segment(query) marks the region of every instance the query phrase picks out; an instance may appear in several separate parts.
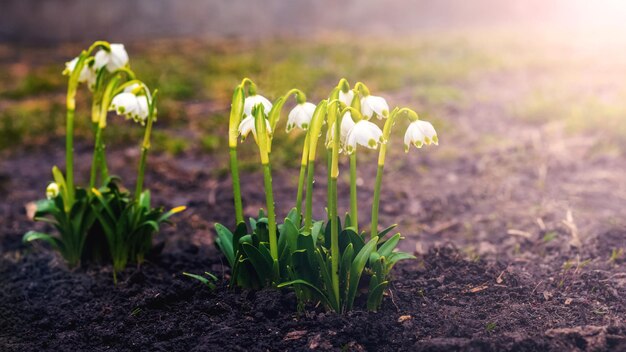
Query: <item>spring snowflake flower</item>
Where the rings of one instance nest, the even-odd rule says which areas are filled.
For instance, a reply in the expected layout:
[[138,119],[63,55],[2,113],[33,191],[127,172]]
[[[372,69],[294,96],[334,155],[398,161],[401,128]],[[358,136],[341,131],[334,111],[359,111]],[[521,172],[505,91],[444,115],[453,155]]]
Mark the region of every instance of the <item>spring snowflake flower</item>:
[[244,116],[253,116],[252,111],[255,106],[262,104],[264,108],[264,114],[267,116],[272,108],[272,103],[266,98],[260,95],[252,95],[245,98],[244,105]]
[[[87,83],[89,88],[92,89],[95,85],[96,80],[97,76],[93,68],[93,62],[89,63],[85,63],[79,75],[78,80],[79,83]],[[75,69],[78,62],[78,56],[72,60],[68,62],[66,62],[64,72],[63,70],[63,75],[70,75]]]
[[[346,112],[342,118],[340,129],[340,144],[341,146],[345,145],[346,139],[349,132],[354,127],[355,123],[350,112]],[[328,129],[325,142],[327,147],[330,147],[333,141],[333,137],[335,125],[334,122],[330,129]]]
[[347,93],[344,93],[341,89],[339,92],[339,101],[340,101],[347,106],[351,106],[352,101],[354,97],[354,91],[349,89]]
[[438,139],[437,134],[434,128],[431,123],[424,121],[420,120],[416,120],[409,125],[407,129],[405,134],[404,141],[405,152],[408,152],[411,144],[413,144],[416,148],[420,148],[424,145],[428,145],[433,144],[438,145]]
[[[256,141],[257,135],[255,125],[255,119],[253,115],[248,115],[242,120],[239,126],[238,130],[243,140],[248,136],[251,131]],[[269,134],[272,134],[271,127],[269,121],[265,119],[266,123],[266,127]]]
[[147,120],[149,113],[149,105],[147,96],[143,95],[136,95],[131,92],[122,92],[114,97],[111,103],[109,110],[113,110],[117,112],[117,114],[125,116],[129,119],[131,119],[143,125]]
[[286,128],[286,132],[288,133],[295,127],[305,130],[307,130],[310,124],[311,120],[316,108],[316,105],[308,102],[298,104],[289,112]]
[[52,182],[52,183],[49,184],[46,189],[46,195],[47,199],[52,199],[56,198],[59,194],[59,187],[57,183]]
[[346,152],[349,154],[353,153],[356,149],[357,145],[361,145],[370,149],[376,149],[379,144],[383,143],[383,131],[375,124],[366,120],[361,120],[354,125],[347,135],[346,139],[345,148]]
[[389,113],[389,107],[386,101],[383,97],[369,95],[361,98],[361,111],[363,115],[369,119],[376,115],[379,119],[386,118]]
[[96,71],[104,66],[110,72],[112,72],[127,65],[129,61],[129,58],[123,44],[110,44],[110,51],[105,50],[101,49],[96,53],[94,57]]

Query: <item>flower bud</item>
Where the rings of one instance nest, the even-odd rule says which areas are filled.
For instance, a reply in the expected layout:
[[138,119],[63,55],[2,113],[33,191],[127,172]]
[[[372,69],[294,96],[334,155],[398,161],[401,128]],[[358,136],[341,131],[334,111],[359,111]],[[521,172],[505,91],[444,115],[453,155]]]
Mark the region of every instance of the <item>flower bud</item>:
[[57,183],[53,182],[49,184],[46,189],[46,195],[47,199],[52,199],[56,198],[59,194],[59,187]]

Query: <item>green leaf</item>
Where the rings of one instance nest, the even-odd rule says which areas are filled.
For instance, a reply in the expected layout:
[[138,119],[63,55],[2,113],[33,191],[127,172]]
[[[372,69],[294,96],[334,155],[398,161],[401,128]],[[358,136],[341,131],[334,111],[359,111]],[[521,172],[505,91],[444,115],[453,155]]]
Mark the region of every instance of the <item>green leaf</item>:
[[270,262],[259,249],[247,243],[242,243],[241,248],[248,258],[252,264],[260,280],[265,284],[270,283],[273,275],[273,264],[270,256]]
[[[350,276],[350,271],[352,262],[354,258],[354,248],[351,242],[346,248],[342,255],[339,270],[340,290],[340,294],[345,295],[348,291],[348,287]],[[347,297],[343,297],[344,300]]]
[[240,241],[243,237],[247,235],[247,228],[245,222],[244,223],[243,221],[238,224],[237,225],[234,232],[232,236],[232,244],[234,257],[238,257]]
[[151,207],[151,198],[150,191],[148,190],[146,190],[141,193],[141,194],[138,202],[140,207],[147,208],[145,209],[150,209]]
[[324,222],[322,221],[316,221],[318,222],[314,222],[312,226],[311,233],[314,243],[317,243],[318,239],[324,225]]
[[374,237],[361,249],[353,260],[350,272],[350,276],[348,292],[347,298],[346,305],[347,310],[351,310],[357,292],[358,286],[362,273],[371,253],[375,248],[378,242],[378,237]]
[[378,237],[381,239],[385,237],[384,236],[396,227],[397,227],[397,224],[394,224],[384,229],[378,233]]
[[378,250],[378,252],[381,256],[386,257],[390,255],[396,247],[399,242],[401,237],[400,233],[397,233],[382,244]]
[[48,243],[54,247],[56,249],[58,249],[58,239],[50,235],[43,233],[33,231],[29,231],[23,236],[22,240],[24,243],[31,242],[37,240],[42,240]]
[[338,307],[332,303],[330,299],[316,286],[304,280],[299,279],[279,284],[277,287],[280,288],[286,287],[288,286],[303,285],[313,290],[318,296],[321,301],[327,306],[332,308],[336,311],[338,311]]
[[388,287],[389,281],[384,281],[379,284],[372,289],[369,290],[367,305],[368,310],[372,311],[376,311],[380,305],[382,301],[384,290]]
[[217,222],[215,225],[217,236],[216,242],[218,246],[224,254],[231,268],[234,266],[235,254],[233,248],[233,235],[227,228]]
[[181,273],[186,276],[190,277],[199,281],[208,287],[212,290],[216,288],[216,286],[211,280],[216,281],[217,281],[217,278],[213,275],[206,272],[204,273],[210,275],[210,280],[208,279],[203,276],[195,274],[185,272]]

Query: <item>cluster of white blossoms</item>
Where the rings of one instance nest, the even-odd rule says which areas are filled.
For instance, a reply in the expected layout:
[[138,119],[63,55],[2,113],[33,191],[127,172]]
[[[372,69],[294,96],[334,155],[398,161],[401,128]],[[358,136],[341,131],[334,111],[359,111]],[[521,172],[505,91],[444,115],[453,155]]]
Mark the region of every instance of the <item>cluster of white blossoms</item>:
[[[389,106],[385,98],[367,93],[363,94],[355,89],[350,89],[346,91],[340,90],[338,94],[338,100],[345,106],[355,106],[353,99],[361,99],[355,103],[361,109],[355,112],[347,110],[342,116],[340,128],[340,139],[341,151],[351,155],[359,145],[371,149],[376,149],[382,144],[386,143],[381,128],[370,120],[375,116],[380,120],[388,118],[390,114]],[[410,145],[420,148],[425,145],[438,144],[437,134],[433,126],[428,122],[417,119],[411,122],[405,134],[404,140],[405,150],[408,151]],[[245,138],[251,131],[256,139],[255,121],[252,111],[255,106],[262,104],[266,117],[272,108],[272,103],[266,98],[256,93],[244,99],[244,117],[238,128],[239,135]],[[307,130],[317,106],[309,102],[299,102],[289,113],[285,131],[290,132],[295,128]],[[327,147],[331,145],[333,139],[334,123],[328,130],[326,137],[326,143]],[[268,132],[272,133],[270,123],[266,120]],[[354,114],[358,115],[356,119]]]
[[126,116],[127,119],[131,119],[140,124],[143,125],[145,124],[149,115],[149,102],[147,94],[147,89],[141,84],[136,83],[127,87],[119,94],[114,97],[111,103],[109,110],[116,111],[118,115]]
[[[109,49],[111,50],[100,49],[93,57],[88,59],[83,66],[79,75],[78,82],[88,84],[89,89],[93,90],[96,82],[98,69],[105,67],[107,71],[111,72],[124,67],[128,64],[129,58],[127,53],[123,44],[110,44]],[[76,68],[79,58],[77,57],[65,64],[66,66],[63,72],[64,75],[71,75]]]

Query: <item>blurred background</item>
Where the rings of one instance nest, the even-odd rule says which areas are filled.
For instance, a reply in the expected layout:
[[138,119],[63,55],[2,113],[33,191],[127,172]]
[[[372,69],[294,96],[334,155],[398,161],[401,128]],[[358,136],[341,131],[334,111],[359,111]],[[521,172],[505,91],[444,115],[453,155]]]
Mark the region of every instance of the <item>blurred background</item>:
[[[144,81],[163,92],[154,144],[158,156],[182,170],[197,170],[210,163],[210,176],[226,183],[226,121],[233,87],[246,75],[256,80],[263,94],[273,99],[293,86],[305,90],[313,102],[322,99],[341,77],[366,82],[374,94],[384,96],[392,106],[410,106],[439,130],[440,146],[402,154],[401,142],[406,122],[400,122],[392,141],[397,155],[388,167],[387,198],[383,199],[382,218],[386,223],[399,222],[401,231],[415,234],[417,247],[451,239],[473,255],[485,255],[562,245],[575,236],[591,242],[608,229],[624,226],[623,209],[626,204],[626,183],[622,174],[626,167],[626,2],[618,0],[411,0],[278,0],[256,1],[232,0],[45,0],[0,0],[0,156],[0,174],[18,170],[32,182],[48,165],[36,166],[40,151],[50,145],[62,145],[66,79],[60,74],[66,62],[96,39],[126,43],[133,68]],[[125,146],[136,146],[142,131],[121,120],[111,125],[109,144],[123,155]],[[297,164],[300,149],[288,147],[301,142],[302,135],[276,134],[275,164],[289,166]],[[364,212],[369,205],[375,154],[363,153],[360,201]],[[88,94],[80,95],[84,117],[77,132],[89,152]],[[242,151],[248,170],[256,170],[256,153],[251,146]],[[262,192],[251,197],[250,212],[262,205]],[[285,174],[287,193],[294,186],[293,172]],[[183,195],[179,201],[204,201],[204,196]],[[41,196],[37,188],[30,197]]]

